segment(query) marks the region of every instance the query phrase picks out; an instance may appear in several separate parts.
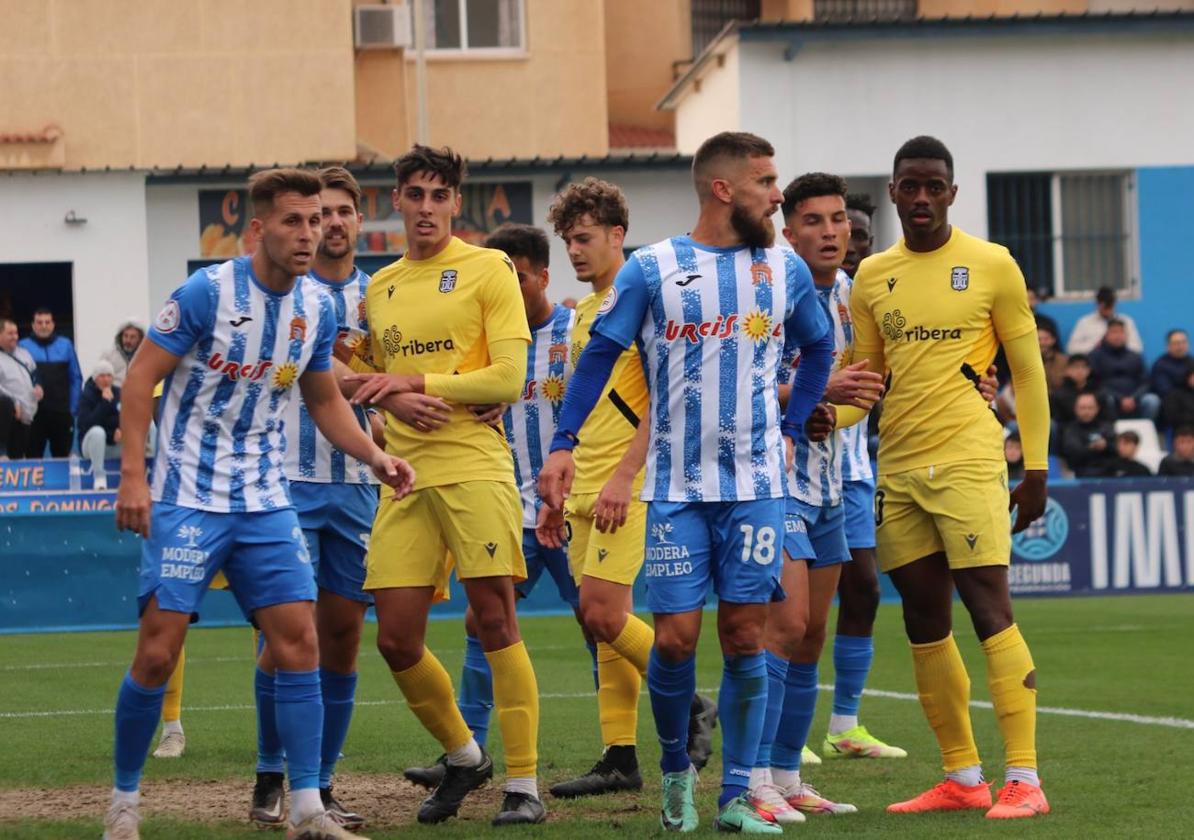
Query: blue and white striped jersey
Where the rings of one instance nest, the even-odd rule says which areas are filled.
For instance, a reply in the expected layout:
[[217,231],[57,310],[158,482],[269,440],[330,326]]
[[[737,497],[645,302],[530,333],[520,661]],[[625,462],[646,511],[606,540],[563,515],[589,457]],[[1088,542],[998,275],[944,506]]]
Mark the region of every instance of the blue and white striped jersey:
[[507,409],[503,421],[506,437],[513,454],[515,477],[522,500],[524,528],[534,528],[541,503],[537,488],[538,478],[557,424],[567,383],[572,373],[571,336],[576,317],[575,310],[557,305],[548,320],[531,330],[531,342],[528,349],[527,376],[521,398]]
[[[864,418],[858,423],[838,431],[838,444],[841,454],[841,476],[843,481],[874,481],[874,476],[868,449],[867,418]],[[849,309],[849,298],[855,280],[839,270],[838,285],[844,283],[840,292],[841,304],[837,311],[838,319],[836,329],[841,333],[843,345],[848,349],[853,346],[853,329]],[[848,352],[844,363],[848,364],[853,361],[852,353]],[[834,285],[837,293],[838,286]]]
[[[810,505],[827,507],[840,504],[842,497],[843,463],[844,450],[839,431],[822,442],[812,443],[803,435],[795,441],[793,468],[789,474],[791,492],[794,497]],[[824,310],[833,329],[834,345],[833,369],[837,370],[849,363],[852,332],[849,311],[849,292],[852,280],[839,269],[834,284],[830,287],[815,286],[817,298]]]
[[592,330],[627,348],[636,341],[645,357],[651,408],[651,427],[643,499],[663,501],[732,501],[782,497],[787,494],[778,397],[778,370],[790,360],[797,348],[823,338],[830,326],[815,296],[808,266],[789,248],[711,248],[682,235],[637,250],[620,272]]
[[160,406],[158,444],[150,483],[153,501],[217,512],[267,511],[291,506],[283,465],[285,411],[305,370],[330,371],[332,346],[338,334],[332,301],[318,283],[299,277],[290,293],[275,293],[262,286],[254,276],[249,256],[198,270],[172,294],[148,332],[148,339],[181,359],[166,379]]
[[[285,473],[290,481],[328,483],[377,484],[369,466],[335,449],[317,428],[299,394],[289,402],[285,415],[286,442]],[[352,329],[358,335],[369,335],[365,309],[365,291],[370,281],[368,275],[357,269],[347,280],[339,282],[324,279],[313,271],[307,277],[328,293],[332,300],[336,324],[342,336]],[[370,429],[363,407],[353,406],[363,429]]]

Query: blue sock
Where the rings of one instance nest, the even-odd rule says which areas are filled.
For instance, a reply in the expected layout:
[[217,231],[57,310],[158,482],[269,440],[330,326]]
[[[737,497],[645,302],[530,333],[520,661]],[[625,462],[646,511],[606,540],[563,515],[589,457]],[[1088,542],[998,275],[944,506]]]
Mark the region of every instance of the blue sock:
[[255,676],[255,698],[257,714],[258,758],[256,773],[284,773],[283,744],[278,734],[275,707],[275,677],[257,668]]
[[319,672],[315,670],[297,672],[278,670],[275,675],[275,703],[277,730],[286,754],[290,790],[317,788],[319,781],[320,761],[324,711],[321,693]]
[[663,773],[683,772],[692,766],[687,751],[688,724],[693,698],[696,692],[695,657],[676,663],[663,659],[653,647],[650,653],[647,675],[647,680],[653,714],[662,751],[660,765]]
[[478,745],[484,747],[487,740],[491,713],[494,706],[492,676],[489,663],[485,655],[478,638],[466,635],[466,646],[458,702],[458,706]]
[[860,637],[837,634],[834,641],[833,654],[835,673],[835,683],[833,705],[833,714],[857,716],[863,689],[873,660],[874,648],[872,637]]
[[357,673],[343,674],[321,668],[319,674],[324,710],[319,788],[330,788],[336,763],[346,739],[354,707]]
[[743,656],[725,656],[719,702],[719,712],[723,733],[723,775],[719,808],[732,799],[746,792],[750,775],[759,749],[768,697],[768,676],[765,655],[761,653]]
[[779,725],[785,692],[785,681],[789,666],[788,660],[778,656],[769,651],[764,652],[767,674],[767,703],[760,743],[754,767],[759,768],[768,768],[771,764],[771,753]]
[[597,648],[596,643],[586,642],[586,647],[591,656],[592,664],[592,672],[596,692],[600,690],[600,685],[597,662]]
[[134,681],[130,673],[126,672],[119,689],[115,710],[115,738],[114,743],[115,787],[122,792],[138,791],[140,778],[161,713],[166,684],[156,688],[146,688]]
[[792,662],[789,667],[785,684],[785,695],[778,733],[772,751],[771,767],[787,770],[799,770],[801,765],[801,752],[806,742],[815,711],[817,695],[818,665]]

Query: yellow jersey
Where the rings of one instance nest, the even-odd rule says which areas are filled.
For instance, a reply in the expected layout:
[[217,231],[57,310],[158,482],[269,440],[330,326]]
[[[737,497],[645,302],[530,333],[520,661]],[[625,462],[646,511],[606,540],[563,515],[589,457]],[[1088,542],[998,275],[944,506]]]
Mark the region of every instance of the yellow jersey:
[[[599,492],[611,476],[633,440],[639,421],[647,422],[646,415],[649,408],[649,395],[641,357],[636,347],[631,347],[620,355],[598,402],[578,434],[579,443],[574,452],[575,475],[572,492],[582,494]],[[590,337],[590,330],[608,291],[588,295],[577,304],[571,351],[574,368]],[[640,469],[634,481],[635,494],[642,483],[644,470]]]
[[999,345],[1036,330],[1035,321],[1028,304],[1024,276],[1006,248],[966,234],[955,226],[947,243],[931,253],[910,252],[903,240],[885,251],[865,259],[857,272],[849,306],[854,327],[854,355],[881,353],[891,377],[880,420],[879,468],[886,474],[964,460],[1004,460],[1001,426],[975,387],[975,377],[982,375],[993,361]]
[[[488,342],[517,339],[530,343],[530,333],[516,273],[508,257],[500,251],[472,246],[454,237],[442,252],[426,260],[403,258],[375,273],[366,293],[370,364],[386,373],[414,375],[463,374],[490,366]],[[454,405],[448,424],[429,432],[419,432],[388,414],[386,428],[387,450],[408,460],[415,469],[419,488],[482,480],[514,483],[513,461],[503,430],[480,423],[465,405]]]

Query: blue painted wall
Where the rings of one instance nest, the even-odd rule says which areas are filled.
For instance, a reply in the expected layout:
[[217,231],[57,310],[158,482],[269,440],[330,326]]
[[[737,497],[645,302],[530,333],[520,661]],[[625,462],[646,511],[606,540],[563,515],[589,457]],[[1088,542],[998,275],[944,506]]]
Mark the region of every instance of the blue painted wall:
[[[1166,331],[1173,328],[1182,328],[1194,334],[1194,215],[1191,208],[1194,203],[1194,167],[1154,167],[1137,170],[1137,195],[1139,230],[1140,300],[1122,300],[1117,308],[1134,319],[1143,336],[1145,360],[1149,364],[1164,351]],[[1050,302],[1042,305],[1039,310],[1057,320],[1064,343],[1077,320],[1093,309],[1093,295],[1091,300],[1078,302]]]

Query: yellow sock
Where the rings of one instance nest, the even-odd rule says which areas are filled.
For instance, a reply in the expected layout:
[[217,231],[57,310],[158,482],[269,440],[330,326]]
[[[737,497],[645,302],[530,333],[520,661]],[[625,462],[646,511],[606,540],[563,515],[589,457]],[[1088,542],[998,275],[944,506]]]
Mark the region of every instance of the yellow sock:
[[425,728],[439,741],[445,752],[456,750],[468,743],[473,736],[457,707],[450,677],[439,661],[429,649],[425,648],[423,656],[417,664],[405,670],[391,673],[407,701],[409,707]]
[[620,634],[609,644],[615,651],[635,666],[642,677],[646,675],[650,652],[654,642],[654,633],[652,627],[630,613],[627,618],[627,622]]
[[981,643],[987,658],[988,683],[999,727],[1005,743],[1006,766],[1036,768],[1037,762],[1035,743],[1036,709],[1035,667],[1029,650],[1016,625],[1013,625]]
[[970,681],[952,633],[942,640],[926,644],[911,644],[915,674],[920,701],[928,721],[938,740],[946,772],[981,764],[973,736],[969,711]]
[[163,722],[172,722],[180,720],[185,661],[185,648],[180,651],[176,666],[168,681],[163,699],[162,718]]
[[505,751],[508,778],[535,778],[537,773],[537,739],[539,723],[539,695],[536,676],[524,643],[520,641],[504,649],[485,653],[492,673],[494,702]]
[[642,676],[634,664],[622,656],[608,644],[597,643],[597,657],[599,681],[598,700],[600,726],[604,746],[623,746],[636,744],[638,702],[642,683]]

